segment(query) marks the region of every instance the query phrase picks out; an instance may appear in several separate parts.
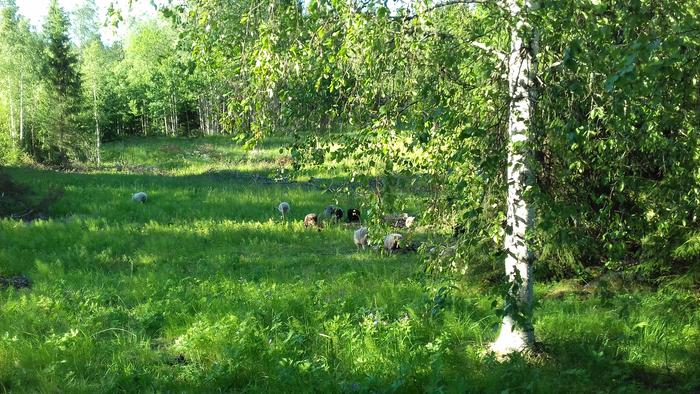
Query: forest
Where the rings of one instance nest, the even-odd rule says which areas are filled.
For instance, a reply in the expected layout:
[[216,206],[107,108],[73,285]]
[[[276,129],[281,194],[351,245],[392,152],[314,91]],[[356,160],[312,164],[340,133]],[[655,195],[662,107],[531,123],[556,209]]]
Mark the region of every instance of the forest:
[[[147,1],[50,0],[46,16],[39,21],[24,14],[29,0],[0,0],[0,392],[182,391],[187,392],[699,392],[700,384],[700,2],[696,0],[171,0]],[[135,16],[129,11],[137,5],[152,7],[152,14]],[[107,29],[122,33],[106,40]]]

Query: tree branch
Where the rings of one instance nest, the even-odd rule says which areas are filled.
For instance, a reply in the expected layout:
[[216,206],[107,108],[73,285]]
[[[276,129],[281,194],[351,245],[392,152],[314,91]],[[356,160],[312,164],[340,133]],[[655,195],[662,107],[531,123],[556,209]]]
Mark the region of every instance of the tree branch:
[[486,45],[478,41],[471,41],[470,44],[487,52],[497,57],[500,61],[505,61],[506,57],[505,53],[493,48]]

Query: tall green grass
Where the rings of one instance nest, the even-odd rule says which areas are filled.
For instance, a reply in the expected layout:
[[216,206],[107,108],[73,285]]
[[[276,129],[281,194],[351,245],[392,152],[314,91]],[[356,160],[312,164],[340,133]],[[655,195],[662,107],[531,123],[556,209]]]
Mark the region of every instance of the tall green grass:
[[[495,338],[499,320],[491,305],[500,295],[462,280],[427,276],[416,254],[387,255],[358,251],[352,243],[352,227],[329,226],[321,232],[305,229],[300,221],[307,212],[318,212],[337,198],[313,188],[290,183],[274,184],[262,181],[285,165],[274,141],[248,153],[224,138],[203,139],[137,139],[107,144],[103,166],[69,174],[25,167],[8,169],[11,175],[39,190],[64,187],[66,196],[53,207],[51,219],[30,224],[0,220],[0,276],[24,274],[34,281],[31,290],[0,289],[0,392],[64,392],[165,391],[206,392],[227,391],[270,392],[696,392],[700,387],[700,317],[697,292],[676,288],[597,291],[591,294],[565,288],[562,284],[539,284],[535,328],[546,352],[535,360],[516,357],[502,364],[483,353],[487,343]],[[290,219],[282,221],[275,208],[282,199],[292,204]],[[146,205],[131,202],[131,193],[145,190],[150,196]],[[342,205],[355,204],[352,198],[340,197]]]

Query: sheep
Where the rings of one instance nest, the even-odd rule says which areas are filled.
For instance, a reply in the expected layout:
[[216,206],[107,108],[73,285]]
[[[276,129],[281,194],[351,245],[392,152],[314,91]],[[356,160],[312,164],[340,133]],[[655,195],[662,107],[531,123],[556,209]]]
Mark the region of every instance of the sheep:
[[344,213],[342,209],[333,205],[328,205],[324,210],[323,216],[328,219],[330,219],[336,222],[341,219],[342,219]]
[[416,218],[413,216],[408,216],[407,214],[403,214],[405,215],[405,226],[406,228],[410,228],[412,227],[414,223]]
[[323,216],[328,219],[334,216],[336,207],[332,205],[330,205],[326,207],[323,212]]
[[285,218],[286,214],[288,214],[290,210],[290,206],[289,203],[285,202],[281,202],[278,206],[278,211],[281,213],[283,221]]
[[316,226],[318,223],[318,218],[316,214],[314,213],[310,213],[305,216],[305,217],[303,222],[305,227]]
[[359,250],[360,246],[364,251],[365,248],[368,244],[368,231],[367,227],[361,227],[355,231],[353,237],[354,244],[358,247]]
[[311,227],[317,227],[319,232],[323,228],[323,224],[315,213],[310,213],[305,216],[304,221],[304,225],[306,228]]
[[144,192],[138,192],[132,195],[132,200],[136,202],[138,202],[145,203],[147,199],[147,194]]
[[358,209],[354,208],[349,208],[347,214],[347,220],[349,223],[358,222],[358,224],[361,220],[361,217],[360,212]]
[[399,215],[386,215],[383,217],[383,221],[388,224],[394,227],[399,228],[411,228],[415,222],[415,216],[410,216],[406,213],[403,213]]
[[335,212],[335,217],[336,221],[340,221],[343,218],[344,212],[341,208],[337,208]]
[[390,253],[400,249],[403,238],[401,234],[396,233],[392,233],[387,235],[384,239],[384,249]]

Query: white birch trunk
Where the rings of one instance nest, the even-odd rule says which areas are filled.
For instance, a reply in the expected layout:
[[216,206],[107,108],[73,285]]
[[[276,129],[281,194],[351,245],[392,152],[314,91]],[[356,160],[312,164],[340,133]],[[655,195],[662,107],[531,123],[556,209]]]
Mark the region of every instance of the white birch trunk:
[[20,92],[19,90],[20,95],[19,100],[20,98],[19,107],[19,140],[23,142],[24,136],[24,122],[25,124],[24,117],[24,90],[23,77],[20,73]]
[[9,115],[10,127],[10,136],[13,141],[16,137],[15,119],[15,112],[14,103],[12,95],[12,85],[11,80],[8,80],[8,96],[10,111]]
[[99,126],[99,121],[98,110],[96,90],[96,84],[93,84],[93,104],[95,127],[96,157],[96,161],[99,166],[101,159],[100,151],[101,146],[101,138]]
[[517,0],[507,0],[508,11],[516,23],[511,35],[511,47],[508,59],[509,65],[508,78],[511,101],[509,111],[509,122],[508,126],[509,144],[507,171],[508,194],[507,203],[507,227],[504,245],[507,254],[505,260],[505,269],[510,287],[506,296],[505,311],[499,336],[491,346],[491,350],[500,356],[531,349],[535,342],[534,331],[530,319],[533,300],[533,259],[528,247],[527,233],[533,226],[534,214],[532,206],[526,200],[525,192],[533,181],[528,161],[528,142],[533,126],[532,120],[535,95],[535,84],[537,45],[537,35],[526,22],[527,13],[535,8],[529,0],[520,7]]
[[173,94],[173,136],[175,136],[179,128],[179,123],[177,107],[178,103],[177,96],[176,94]]
[[198,112],[198,116],[200,131],[204,133],[206,135],[208,135],[208,131],[205,127],[203,123],[203,119],[202,106],[203,105],[201,96],[199,96],[198,99],[198,109],[197,107]]

